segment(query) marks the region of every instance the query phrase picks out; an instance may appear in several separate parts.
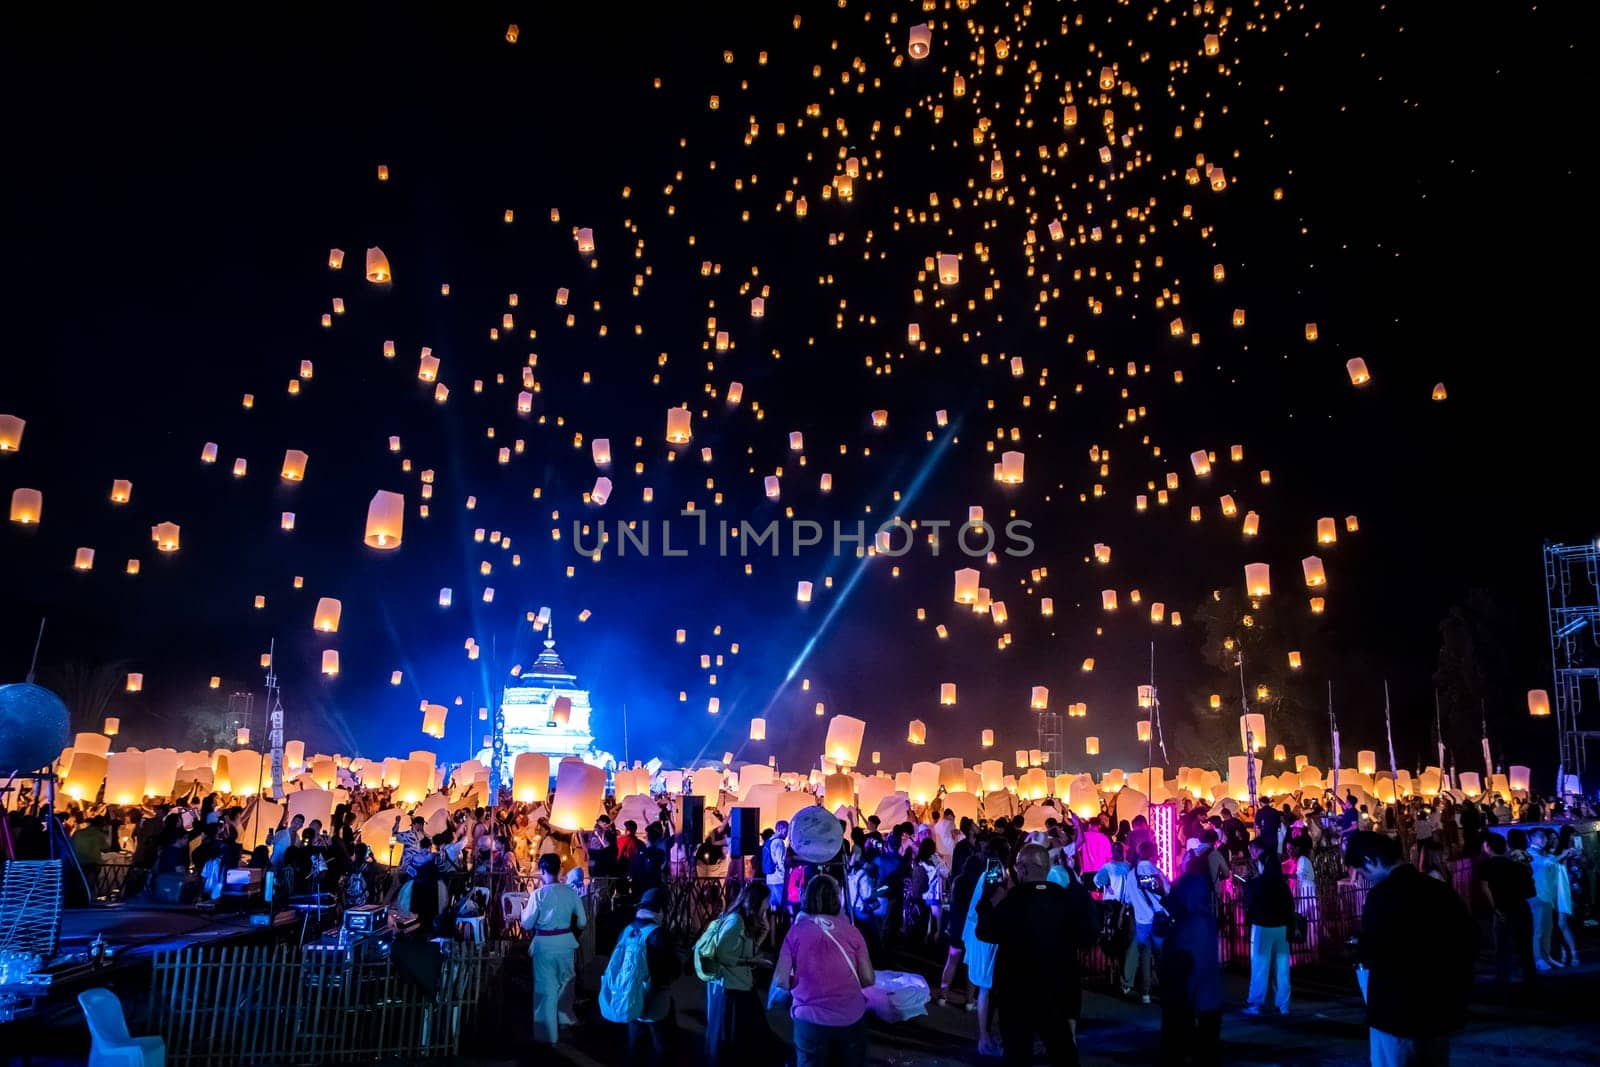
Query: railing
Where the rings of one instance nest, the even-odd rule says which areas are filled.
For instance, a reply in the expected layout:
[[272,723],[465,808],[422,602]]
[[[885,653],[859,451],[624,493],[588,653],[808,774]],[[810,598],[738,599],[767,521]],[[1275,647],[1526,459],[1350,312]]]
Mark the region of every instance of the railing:
[[195,947],[156,955],[151,987],[151,1020],[166,1042],[167,1062],[174,1065],[331,1063],[392,1058],[399,1060],[458,1056],[461,1034],[476,1015],[486,987],[503,962],[503,950],[495,945],[457,944],[440,953],[435,983],[430,961],[415,969],[398,966],[389,952],[285,947]]

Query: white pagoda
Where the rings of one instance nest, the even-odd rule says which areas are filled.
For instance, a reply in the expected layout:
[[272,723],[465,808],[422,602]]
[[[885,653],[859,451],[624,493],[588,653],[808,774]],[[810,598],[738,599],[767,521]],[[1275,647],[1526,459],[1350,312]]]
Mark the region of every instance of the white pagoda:
[[[506,687],[501,701],[505,724],[504,737],[507,774],[517,754],[527,752],[547,754],[553,765],[566,756],[590,757],[594,737],[590,728],[591,703],[589,691],[578,687],[576,676],[570,672],[555,650],[553,637],[548,637],[534,663],[520,675],[518,685]],[[564,725],[557,725],[553,719],[557,702],[563,696],[570,702],[570,716]],[[492,761],[492,751],[486,747],[477,756],[486,766]]]

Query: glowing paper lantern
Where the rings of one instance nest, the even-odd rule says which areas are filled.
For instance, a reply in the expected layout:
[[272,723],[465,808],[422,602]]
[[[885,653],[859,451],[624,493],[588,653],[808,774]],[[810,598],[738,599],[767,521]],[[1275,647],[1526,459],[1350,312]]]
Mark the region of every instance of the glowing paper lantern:
[[1324,567],[1320,558],[1315,556],[1309,556],[1302,559],[1302,567],[1306,586],[1313,588],[1320,588],[1326,586],[1326,579]]
[[323,597],[319,598],[314,615],[313,626],[317,631],[327,633],[334,633],[338,631],[342,610],[342,603],[336,598]]
[[1108,611],[1113,611],[1117,610],[1117,593],[1115,589],[1106,589],[1101,592],[1103,610]]
[[1250,597],[1264,597],[1270,595],[1271,591],[1270,574],[1270,566],[1266,563],[1250,563],[1245,566],[1247,593]]
[[111,502],[119,504],[128,503],[131,498],[131,481],[124,479],[114,479],[110,495]]
[[692,413],[686,408],[668,408],[667,417],[666,440],[671,443],[681,444],[689,442],[692,438],[691,425]]
[[1533,689],[1528,691],[1527,702],[1530,716],[1544,717],[1551,715],[1551,706],[1548,691],[1541,689]]
[[1374,774],[1376,770],[1376,752],[1372,750],[1359,750],[1357,754],[1357,767],[1358,773],[1369,776]]
[[85,547],[80,547],[75,550],[74,569],[80,571],[87,571],[92,570],[95,552],[93,548]]
[[972,604],[977,603],[980,577],[980,572],[973,568],[962,568],[955,571],[955,581],[954,598],[955,602],[963,604]]
[[339,655],[337,650],[329,649],[322,653],[321,669],[323,674],[329,676],[336,676],[339,672]]
[[279,477],[286,481],[299,481],[303,480],[308,459],[308,453],[295,449],[288,449],[285,453]]
[[829,720],[824,745],[824,756],[840,767],[852,767],[858,764],[866,723],[861,719],[846,715],[835,715]]
[[1151,729],[1151,720],[1144,719],[1136,721],[1136,737],[1139,742],[1149,742],[1152,736]]
[[1100,752],[1099,739],[1097,736],[1089,736],[1085,738],[1085,753],[1089,756],[1098,756]]
[[994,731],[990,729],[981,730],[980,745],[984,748],[989,748],[993,747],[995,739]]
[[1046,686],[1035,686],[1031,688],[1030,707],[1034,710],[1044,710],[1048,708],[1049,690]]
[[954,254],[940,254],[936,256],[938,278],[941,285],[956,285],[959,280],[959,257]]
[[366,249],[365,258],[365,273],[368,281],[377,284],[385,284],[393,281],[388,259],[379,246]]
[[1295,670],[1301,669],[1302,665],[1302,659],[1300,651],[1289,651],[1287,654],[1289,668]]
[[105,777],[108,764],[107,755],[75,750],[63,787],[63,792],[76,801],[92,800],[98,791]]
[[1317,520],[1316,529],[1316,539],[1318,544],[1332,544],[1337,542],[1337,523],[1333,517],[1322,517]]
[[109,755],[106,760],[104,802],[111,804],[137,804],[143,799],[146,780],[145,753],[138,751],[126,751]]
[[595,483],[590,492],[590,501],[597,506],[602,506],[607,502],[614,486],[609,478],[602,476],[597,478]]
[[1196,476],[1202,477],[1210,474],[1211,470],[1209,454],[1206,450],[1196,450],[1189,455]]
[[1446,400],[1449,396],[1445,385],[1442,381],[1434,385],[1432,392],[1432,400],[1437,402]]
[[910,801],[915,804],[927,804],[936,796],[940,782],[940,768],[938,764],[926,761],[919,761],[912,764],[907,791]]
[[[571,712],[571,698],[563,695],[556,698],[552,705],[550,714],[549,725],[561,727],[565,727],[570,724]],[[715,713],[717,702],[716,698],[712,698],[712,712]]]
[[20,445],[25,427],[27,421],[15,415],[0,414],[0,452],[16,452],[20,450]]
[[553,827],[567,831],[579,830],[591,826],[596,818],[604,812],[603,802],[606,776],[603,769],[589,765],[578,759],[569,757],[561,761],[557,768],[555,795],[552,801],[548,818]]
[[1014,485],[1022,483],[1024,474],[1024,453],[1017,451],[1008,451],[1003,453],[1001,461],[995,468],[995,479],[1003,484]]
[[1346,364],[1347,372],[1352,383],[1358,386],[1366,384],[1370,381],[1370,375],[1364,360],[1358,357],[1348,360]]
[[914,719],[909,722],[907,742],[914,745],[922,745],[926,743],[926,727],[923,721]]
[[516,800],[523,803],[543,803],[548,796],[550,769],[549,755],[540,753],[525,752],[517,754],[513,763],[513,794]]
[[928,24],[924,23],[910,27],[907,54],[914,60],[920,60],[925,58],[930,54],[932,29]]
[[1241,749],[1253,752],[1259,752],[1266,744],[1266,736],[1264,715],[1259,713],[1248,713],[1240,716],[1240,727]]
[[400,547],[403,537],[405,501],[401,494],[379,489],[369,502],[363,544],[381,550],[390,550]]
[[426,704],[423,709],[423,720],[421,728],[422,732],[437,739],[444,736],[446,718],[448,709],[444,705],[434,704]]
[[181,531],[177,524],[170,522],[161,522],[151,527],[151,536],[159,551],[165,553],[175,552],[180,546]]
[[941,683],[940,690],[940,704],[947,706],[956,704],[957,691],[955,683]]
[[754,741],[766,741],[766,719],[758,717],[751,720],[749,735],[749,740]]
[[42,515],[42,494],[39,490],[30,488],[18,488],[13,491],[10,506],[10,522],[26,525],[39,523]]

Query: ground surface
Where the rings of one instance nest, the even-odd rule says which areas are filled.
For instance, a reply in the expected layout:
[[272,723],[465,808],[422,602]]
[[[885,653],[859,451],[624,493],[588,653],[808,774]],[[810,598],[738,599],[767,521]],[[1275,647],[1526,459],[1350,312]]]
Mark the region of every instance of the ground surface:
[[[1495,997],[1486,960],[1481,963],[1470,1025],[1456,1038],[1452,1064],[1530,1066],[1530,1057],[1543,1065],[1600,1064],[1600,938],[1591,931],[1582,945],[1596,962],[1548,977],[1534,997],[1516,996],[1508,1004]],[[1222,1028],[1224,1062],[1257,1065],[1317,1065],[1351,1067],[1368,1063],[1364,1009],[1352,974],[1344,968],[1318,966],[1293,972],[1291,1015],[1241,1016],[1247,982],[1244,973],[1224,973],[1227,1011]],[[466,1062],[478,1067],[516,1063],[619,1064],[624,1062],[622,1028],[597,1019],[591,1005],[580,1003],[580,1026],[563,1032],[563,1044],[555,1050],[534,1050],[527,1042],[527,1008],[525,975],[514,971],[508,977],[507,1002],[498,1055],[485,1048]],[[872,1024],[868,1062],[873,1067],[999,1064],[976,1053],[976,1018],[957,1005],[934,1005],[926,1017],[895,1025]],[[1110,995],[1093,983],[1086,988],[1079,1039],[1084,1065],[1153,1064],[1159,1039],[1159,1004],[1141,1005]],[[682,1064],[700,1063],[705,1018],[703,985],[687,976],[676,985]],[[584,970],[584,990],[598,988],[601,965],[593,961]],[[774,1015],[773,1026],[786,1039],[786,1019]],[[1426,981],[1426,967],[1419,966],[1418,981]]]

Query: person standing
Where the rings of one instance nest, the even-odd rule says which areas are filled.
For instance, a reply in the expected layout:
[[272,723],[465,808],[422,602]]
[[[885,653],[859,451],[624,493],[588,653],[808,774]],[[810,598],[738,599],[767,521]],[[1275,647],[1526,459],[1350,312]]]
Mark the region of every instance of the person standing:
[[753,967],[763,962],[758,949],[767,936],[769,923],[769,898],[764,883],[746,882],[735,900],[708,929],[710,956],[701,955],[701,943],[696,944],[696,969],[710,975],[706,985],[706,1040],[705,1063],[710,1067],[757,1064],[768,1051],[770,1036],[762,1000],[755,991]]
[[1520,965],[1523,989],[1533,984],[1535,973],[1531,911],[1528,900],[1536,894],[1529,867],[1508,858],[1505,838],[1491,832],[1483,835],[1480,847],[1483,855],[1476,869],[1475,874],[1492,914],[1496,959],[1496,985],[1502,995],[1507,992],[1513,958]]
[[1122,982],[1124,988],[1132,989],[1142,1004],[1150,1003],[1151,976],[1155,950],[1155,929],[1156,915],[1165,911],[1161,901],[1169,889],[1166,879],[1154,862],[1156,848],[1153,840],[1147,837],[1140,842],[1137,854],[1138,863],[1121,881],[1119,900],[1132,910],[1134,918],[1134,936],[1124,959]]
[[1166,902],[1174,927],[1164,944],[1159,969],[1162,992],[1162,1018],[1159,1062],[1167,1067],[1175,1067],[1189,1060],[1202,1067],[1220,1063],[1220,1033],[1222,1006],[1216,888],[1204,853],[1191,856],[1182,874],[1173,885]]
[[768,887],[770,908],[774,911],[783,909],[787,876],[787,840],[789,828],[787,821],[779,820],[772,835],[763,845],[762,868],[765,883]]
[[[665,1067],[676,1062],[676,1010],[671,986],[681,972],[681,964],[670,934],[661,924],[660,913],[667,904],[666,892],[658,887],[644,892],[637,907],[634,920],[623,930],[613,956],[624,956],[642,945],[645,967],[643,995],[639,1011],[627,1021],[627,1063],[632,1067]],[[613,964],[608,964],[606,978],[610,979]],[[652,823],[650,829],[659,829],[659,823]],[[602,998],[607,995],[603,983]]]
[[[1449,1063],[1451,1035],[1465,1024],[1479,931],[1463,903],[1450,887],[1428,878],[1403,861],[1398,841],[1373,831],[1357,831],[1346,841],[1345,864],[1364,873],[1370,886],[1363,912],[1357,956],[1368,1016],[1370,1061],[1373,1067],[1416,1067]],[[1417,980],[1418,961],[1429,961],[1428,981]]]
[[1092,903],[1086,889],[1075,878],[1067,888],[1048,880],[1051,864],[1047,848],[1031,843],[1018,851],[1014,878],[990,886],[977,904],[977,937],[997,948],[994,991],[999,1004],[1004,1063],[1024,1066],[1032,1062],[1035,1036],[1043,1042],[1049,1063],[1062,1067],[1080,1062],[1074,1035],[1082,998],[1079,951],[1092,943],[1095,934]]
[[531,954],[533,971],[533,1040],[541,1044],[554,1044],[559,1040],[558,1025],[562,1020],[571,1024],[575,1019],[562,1006],[571,1004],[575,977],[575,956],[578,945],[577,934],[586,927],[587,918],[582,899],[576,891],[560,880],[560,858],[552,853],[538,857],[538,867],[544,883],[530,895],[521,917],[521,926],[532,934]]
[[797,1067],[860,1067],[865,1061],[867,1041],[865,1014],[866,1000],[862,990],[874,983],[875,975],[864,940],[854,927],[839,919],[841,907],[839,885],[830,875],[817,874],[807,883],[800,913],[783,942],[776,965],[774,985],[791,993]]
[[1294,902],[1276,854],[1268,849],[1266,842],[1259,838],[1249,846],[1257,873],[1244,887],[1245,920],[1251,926],[1250,979],[1246,1015],[1260,1015],[1265,1003],[1269,981],[1275,986],[1275,1004],[1280,1014],[1288,1015],[1290,996],[1290,955],[1287,928],[1294,913]]
[[1563,965],[1552,959],[1551,949],[1558,892],[1559,865],[1547,852],[1548,835],[1544,829],[1535,829],[1528,834],[1528,854],[1535,893],[1528,901],[1533,917],[1533,951],[1537,970],[1548,971]]

